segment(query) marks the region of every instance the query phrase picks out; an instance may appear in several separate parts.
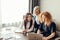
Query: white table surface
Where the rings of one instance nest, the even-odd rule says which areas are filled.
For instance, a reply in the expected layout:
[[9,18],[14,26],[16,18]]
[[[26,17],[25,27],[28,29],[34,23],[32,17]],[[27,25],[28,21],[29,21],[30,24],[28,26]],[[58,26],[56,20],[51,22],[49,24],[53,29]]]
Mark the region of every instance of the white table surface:
[[22,29],[20,29],[17,27],[4,27],[6,28],[2,28],[1,35],[0,39],[1,38],[3,38],[3,40],[15,40],[23,38],[22,37],[22,35],[21,34],[17,34],[14,32],[22,32]]

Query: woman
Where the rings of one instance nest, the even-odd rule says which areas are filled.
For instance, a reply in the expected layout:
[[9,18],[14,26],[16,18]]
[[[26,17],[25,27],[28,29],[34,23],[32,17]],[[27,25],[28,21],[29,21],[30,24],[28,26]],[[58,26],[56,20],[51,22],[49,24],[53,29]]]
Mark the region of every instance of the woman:
[[31,13],[27,13],[26,16],[25,21],[24,19],[23,23],[21,27],[23,27],[23,32],[28,33],[26,32],[31,32],[32,31],[34,26],[34,22],[32,18],[33,18],[32,14]]
[[52,21],[52,17],[50,13],[46,11],[47,12],[42,12],[40,15],[40,24],[38,32],[40,29],[40,32],[43,36],[43,40],[54,40],[56,33],[56,26],[55,22]]
[[35,20],[38,25],[39,23],[39,16],[38,16],[40,13],[40,7],[39,6],[35,6],[33,10],[33,12],[34,20]]
[[37,32],[37,30],[39,26],[39,20],[40,8],[39,6],[35,6],[33,10],[34,22],[35,20],[34,26],[34,30],[36,34]]

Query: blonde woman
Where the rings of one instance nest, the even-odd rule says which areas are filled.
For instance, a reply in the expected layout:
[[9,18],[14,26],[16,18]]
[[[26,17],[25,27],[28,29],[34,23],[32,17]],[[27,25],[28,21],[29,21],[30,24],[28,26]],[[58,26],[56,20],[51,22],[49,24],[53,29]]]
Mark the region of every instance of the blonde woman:
[[39,20],[40,8],[39,6],[35,6],[33,10],[33,15],[35,23],[34,24],[34,30],[36,34],[38,29],[40,22],[39,24]]
[[39,29],[41,33],[43,36],[43,40],[54,40],[56,32],[56,26],[55,22],[52,21],[52,17],[50,13],[46,11],[47,12],[42,12],[39,17],[40,17],[40,21],[41,23],[39,27]]
[[33,12],[34,20],[35,20],[38,25],[39,23],[39,16],[38,16],[40,13],[40,7],[39,6],[35,6],[33,10]]

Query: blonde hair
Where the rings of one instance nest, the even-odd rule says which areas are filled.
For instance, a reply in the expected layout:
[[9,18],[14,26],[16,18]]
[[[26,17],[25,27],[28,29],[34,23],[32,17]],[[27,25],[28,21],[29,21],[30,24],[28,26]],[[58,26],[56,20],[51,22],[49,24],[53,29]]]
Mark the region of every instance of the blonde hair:
[[[47,24],[49,24],[50,25],[50,23],[52,22],[52,16],[51,16],[50,12],[47,12],[47,11],[43,12],[40,14],[40,20],[42,22],[42,15],[44,15],[45,19],[48,19],[46,21],[44,21],[44,24],[45,22],[48,22]],[[50,22],[50,23],[49,22]]]
[[39,6],[35,6],[33,10],[33,15],[36,15],[35,12],[36,9],[39,9],[40,11],[40,7]]

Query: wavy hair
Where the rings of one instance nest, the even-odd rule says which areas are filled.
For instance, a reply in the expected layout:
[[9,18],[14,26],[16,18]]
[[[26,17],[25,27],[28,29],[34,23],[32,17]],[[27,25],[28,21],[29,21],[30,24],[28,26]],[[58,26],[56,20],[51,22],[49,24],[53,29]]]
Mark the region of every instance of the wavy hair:
[[44,16],[46,20],[47,21],[44,21],[45,22],[43,23],[48,22],[47,25],[50,21],[51,24],[52,20],[52,14],[51,16],[50,12],[44,11],[46,12],[42,12],[40,15],[40,21],[43,22],[42,19],[43,21],[42,16],[44,15]]

